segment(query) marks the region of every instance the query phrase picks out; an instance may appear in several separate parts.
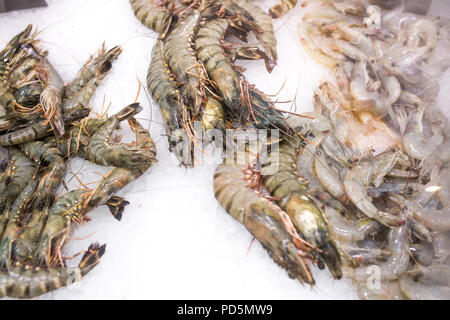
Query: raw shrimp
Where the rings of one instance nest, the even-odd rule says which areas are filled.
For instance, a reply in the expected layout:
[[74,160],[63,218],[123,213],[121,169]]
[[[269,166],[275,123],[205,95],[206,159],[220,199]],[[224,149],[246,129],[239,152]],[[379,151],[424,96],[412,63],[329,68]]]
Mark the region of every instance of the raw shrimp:
[[105,123],[107,119],[95,118],[84,118],[80,122],[73,125],[68,132],[68,139],[52,138],[48,138],[44,141],[51,143],[67,158],[75,156],[86,158],[86,148],[89,143],[91,136],[97,132],[100,127]]
[[441,169],[444,165],[450,161],[450,139],[446,138],[442,144],[429,156],[422,162],[422,169],[420,175],[423,177],[429,176],[433,171],[437,169]]
[[100,81],[108,74],[112,67],[112,63],[117,59],[122,52],[122,48],[119,46],[114,47],[106,52],[105,44],[103,44],[101,48],[97,51],[95,55],[90,57],[81,68],[77,73],[74,79],[68,83],[65,87],[64,96],[66,99],[71,98],[75,95],[89,83],[94,78]]
[[[335,278],[338,279],[342,276],[340,268],[341,264],[339,253],[329,233],[328,227],[321,211],[307,195],[305,184],[300,183],[296,168],[297,154],[302,147],[305,140],[295,136],[291,138],[287,137],[279,146],[279,148],[271,151],[272,153],[277,152],[279,155],[278,170],[275,174],[263,177],[264,185],[272,196],[280,199],[277,203],[291,218],[300,235],[309,243],[318,249],[317,257],[322,263],[326,264]],[[263,170],[266,165],[274,165],[263,160]]]
[[443,142],[444,139],[442,131],[439,125],[430,123],[427,119],[422,118],[423,114],[419,110],[408,123],[403,139],[403,144],[406,152],[415,159],[423,160],[430,156]]
[[37,165],[45,165],[46,167],[42,178],[39,184],[36,196],[33,202],[35,204],[32,207],[39,210],[47,206],[48,207],[54,201],[53,193],[59,184],[61,179],[65,172],[65,162],[62,155],[58,149],[57,149],[51,144],[41,141],[34,141],[19,146],[23,153],[33,161]]
[[0,104],[9,112],[13,111],[16,104],[16,101],[10,88],[7,81],[11,67],[15,62],[17,57],[16,57],[21,48],[22,44],[27,43],[30,39],[30,35],[32,30],[32,26],[28,25],[26,29],[15,36],[8,44],[0,53]]
[[25,119],[14,114],[10,113],[0,117],[0,132],[3,133],[10,131],[13,131],[21,129],[31,124],[29,123],[34,121],[33,120]]
[[450,299],[450,287],[446,286],[436,286],[425,284],[420,281],[415,281],[413,277],[407,275],[403,275],[399,281],[401,289],[404,295],[410,299],[417,300],[446,300]]
[[450,205],[450,170],[447,169],[449,168],[445,168],[445,169],[441,171],[438,178],[439,178],[438,186],[442,187],[441,188],[438,192],[438,196],[441,203],[444,207],[449,207]]
[[435,209],[431,209],[427,207],[405,199],[404,201],[404,205],[411,210],[414,214],[415,219],[421,223],[426,227],[432,230],[437,231],[450,231],[450,207],[446,207],[440,210]]
[[293,8],[297,5],[297,0],[282,0],[280,3],[270,8],[269,12],[273,18],[279,18],[283,16]]
[[292,242],[290,235],[285,231],[280,223],[270,215],[266,213],[266,209],[256,202],[250,206],[246,212],[245,219],[243,224],[252,235],[258,240],[274,261],[288,272],[289,277],[294,278],[312,285],[314,281],[310,272],[299,254],[298,250]]
[[393,168],[387,175],[387,176],[392,178],[407,179],[415,179],[419,177],[419,175],[417,172],[410,169],[406,170],[399,169]]
[[64,99],[62,108],[64,113],[62,118],[67,114],[73,113],[85,109],[83,110],[89,109],[89,103],[95,91],[99,86],[104,75],[101,75],[92,79],[87,83],[85,87],[84,87],[73,96],[72,97],[68,97]]
[[[396,280],[400,276],[406,272],[410,260],[409,243],[409,229],[406,225],[398,228],[394,228],[389,231],[388,242],[388,249],[391,253],[386,262],[378,264],[380,279],[381,281],[390,280]],[[370,266],[356,269],[351,269],[345,270],[344,274],[349,277],[354,279],[357,281],[366,281],[372,274],[368,268],[372,268]]]
[[437,232],[433,234],[433,239],[432,243],[434,255],[435,259],[440,262],[441,261],[445,261],[448,257],[450,254],[450,233],[448,232]]
[[[32,261],[37,261],[38,265],[55,267],[60,263],[58,253],[65,244],[72,222],[81,222],[85,220],[89,211],[99,206],[107,205],[116,219],[120,220],[124,209],[128,202],[124,199],[114,195],[128,184],[140,177],[143,173],[147,171],[151,164],[144,162],[139,166],[132,169],[120,168],[114,168],[94,190],[75,190],[66,194],[62,197],[53,205],[48,214],[48,218],[44,228],[40,234],[39,240],[34,242],[38,245],[36,246],[26,240],[30,238],[29,233],[22,237],[24,242],[18,243],[17,248],[18,251],[26,252],[26,248],[32,248],[28,253],[34,257]],[[135,131],[136,137],[136,148],[153,160],[152,163],[156,161],[156,149],[148,131],[143,128],[134,118],[129,120],[131,128]]]
[[387,250],[376,248],[366,248],[354,247],[350,245],[344,243],[342,249],[345,253],[347,255],[352,259],[351,263],[358,265],[371,265],[379,263],[381,261],[385,261],[389,257],[391,253]]
[[201,10],[195,10],[176,25],[167,37],[165,41],[164,53],[170,69],[174,72],[176,80],[182,85],[180,89],[182,98],[193,108],[194,115],[200,113],[205,99],[205,82],[206,76],[203,68],[197,59],[194,49],[194,41],[197,30],[201,20],[202,14]]
[[7,45],[0,53],[0,69],[2,72],[7,69],[8,65],[13,59],[19,50],[21,45],[29,41],[32,29],[32,25],[28,25],[25,30],[21,32],[11,39]]
[[[51,126],[49,124],[45,124],[38,122],[27,127],[10,133],[5,134],[0,136],[0,145],[7,146],[17,145],[29,142],[38,139],[44,138],[50,135]],[[84,118],[89,115],[91,109],[80,109],[67,114],[63,114],[63,121],[69,123]]]
[[95,91],[112,68],[112,64],[118,57],[122,51],[121,47],[115,47],[105,53],[105,46],[102,46],[97,53],[95,57],[91,57],[82,67],[78,72],[74,80],[71,81],[66,87],[62,108],[64,113],[69,113],[89,107],[88,105]]
[[358,294],[361,300],[405,300],[407,299],[404,295],[400,288],[399,280],[391,280],[393,281],[384,282],[380,284],[381,288],[376,290],[370,289],[366,282],[362,282],[358,283]]
[[132,168],[143,166],[147,164],[151,165],[154,159],[148,157],[148,154],[144,153],[132,146],[121,144],[110,144],[112,133],[119,128],[121,122],[132,117],[141,111],[142,107],[137,103],[126,107],[117,114],[109,118],[105,123],[91,138],[85,152],[88,160],[94,163],[104,166],[108,166]]
[[410,245],[410,251],[412,255],[414,260],[421,265],[426,266],[430,266],[433,262],[435,257],[434,256],[433,248],[431,244],[423,242],[418,242],[420,243],[415,243]]
[[50,143],[46,143],[42,141],[34,141],[21,146],[21,150],[37,164],[44,164],[46,167],[39,182],[32,200],[27,207],[28,211],[22,216],[22,223],[24,230],[20,235],[15,242],[15,255],[24,260],[30,256],[36,246],[40,235],[44,227],[48,217],[49,209],[54,201],[56,191],[66,171],[66,165],[62,153]]
[[408,274],[413,276],[417,279],[418,278],[422,282],[430,285],[443,286],[450,287],[450,266],[445,264],[435,264],[427,266],[416,265],[414,269],[407,272]]
[[9,168],[7,172],[7,180],[6,182],[7,186],[6,191],[0,194],[0,199],[1,206],[6,205],[15,201],[16,199],[25,188],[28,183],[34,176],[37,170],[33,162],[26,157],[21,151],[13,147],[8,148],[10,156],[10,164]]
[[7,297],[25,299],[30,299],[71,284],[82,279],[88,273],[99,263],[101,258],[105,252],[106,246],[101,246],[97,244],[92,244],[83,256],[77,268],[63,267],[52,269],[41,268],[27,265],[17,262],[12,270],[4,273],[0,273],[0,297]]
[[[331,4],[332,4],[334,8],[343,14],[348,13],[359,16],[367,14],[366,13],[366,7],[368,3],[368,1],[364,0],[325,0],[326,3]],[[374,0],[371,1],[374,2]]]
[[129,184],[137,179],[145,173],[156,160],[156,155],[157,153],[155,145],[148,131],[142,127],[136,119],[130,118],[129,120],[130,126],[135,133],[136,137],[135,147],[150,160],[142,163],[138,166],[129,169],[123,168],[114,168],[110,174],[108,174],[90,198],[89,206],[98,206],[106,204],[116,219],[120,220],[121,219],[124,206],[128,203],[123,199],[113,195]]
[[336,10],[335,8],[328,4],[320,3],[318,7],[305,15],[298,27],[298,31],[301,43],[309,55],[318,62],[329,68],[334,68],[338,62],[346,61],[346,56],[339,51],[334,40],[329,38],[323,33],[321,25],[324,24],[329,24],[334,21],[341,18],[341,13]]
[[130,2],[134,11],[135,15],[140,22],[149,28],[160,34],[165,35],[165,34],[170,26],[172,19],[172,13],[174,1],[146,0],[130,0]]
[[297,174],[302,177],[309,190],[318,190],[322,188],[313,174],[313,162],[316,151],[320,146],[326,136],[325,132],[329,130],[329,122],[322,121],[320,117],[316,117],[314,114],[306,113],[304,117],[291,117],[286,120],[288,124],[297,135],[302,138],[310,139],[310,143],[304,141],[299,152],[295,165],[297,170]]
[[37,76],[39,80],[43,85],[43,90],[40,96],[40,106],[41,106],[45,117],[49,123],[51,123],[52,127],[57,134],[61,136],[64,134],[64,123],[62,117],[62,98],[65,86],[64,82],[56,70],[48,60],[47,53],[42,53],[34,47],[33,43],[29,43],[25,44],[22,44],[21,48],[26,54],[39,60],[39,71],[37,71]]
[[223,99],[224,103],[236,119],[252,123],[255,127],[264,129],[275,128],[281,129],[287,132],[287,126],[281,114],[272,108],[272,104],[258,91],[254,88],[248,85],[228,59],[221,42],[228,27],[228,22],[223,19],[218,19],[209,21],[200,27],[196,37],[196,47],[198,58],[204,65],[210,77],[214,82],[218,92]]
[[79,222],[83,221],[84,217],[88,210],[84,205],[90,190],[74,190],[66,194],[57,200],[49,211],[43,230],[39,235],[39,239],[28,239],[22,236],[22,238],[17,249],[23,255],[22,260],[33,256],[33,262],[36,266],[45,267],[56,267],[61,266],[61,259],[58,254],[65,244],[68,238],[72,221]]
[[215,197],[224,209],[234,218],[246,227],[260,242],[274,260],[281,266],[288,271],[290,277],[296,278],[302,282],[314,284],[314,280],[312,276],[305,258],[304,245],[300,242],[294,241],[292,230],[293,227],[292,222],[288,232],[286,229],[285,223],[281,224],[281,216],[286,218],[286,214],[280,208],[250,187],[249,184],[253,174],[251,172],[248,165],[239,165],[235,164],[236,159],[234,158],[224,160],[224,163],[217,168],[214,177],[214,187]]
[[337,51],[343,54],[347,58],[358,61],[364,61],[378,58],[382,55],[376,43],[373,42],[365,33],[366,29],[358,29],[348,24],[348,22],[338,21],[336,21],[329,25],[321,26],[320,29],[322,33],[334,40],[334,47],[337,47]]
[[408,92],[408,94],[413,101],[419,99],[421,104],[425,103],[428,104],[435,100],[438,95],[440,90],[440,86],[437,80],[430,75],[426,72],[416,67],[408,67],[403,69],[395,68],[391,68],[391,73],[397,76],[398,80],[402,86],[403,90]]
[[299,23],[298,31],[300,36],[300,40],[305,51],[315,60],[319,63],[331,69],[332,69],[336,66],[337,62],[345,61],[345,57],[342,53],[334,51],[330,48],[333,48],[333,41],[329,39],[324,37],[322,33],[317,26],[311,24],[306,22]]
[[[7,82],[10,88],[15,89],[20,89],[21,87],[31,85],[29,83],[36,74],[36,69],[38,69],[40,60],[33,54],[28,54],[25,58],[14,65],[9,73],[8,77]],[[42,91],[43,90],[41,85],[39,85]]]
[[277,63],[278,58],[277,51],[277,42],[276,38],[274,34],[274,30],[271,18],[261,8],[250,2],[246,0],[231,0],[245,10],[252,16],[256,24],[259,28],[259,32],[254,30],[255,35],[257,39],[265,49],[265,54],[269,57],[270,61],[268,68],[270,72],[274,68]]
[[382,79],[378,80],[380,87],[376,92],[371,88],[372,82],[369,75],[368,65],[365,61],[357,63],[351,77],[350,88],[351,92],[356,101],[365,102],[360,105],[363,106],[369,102],[370,102],[370,106],[369,110],[376,114],[377,116],[382,117],[392,113],[392,106],[400,97],[402,89],[399,82],[395,76],[388,75],[380,77]]
[[[326,135],[325,133],[320,133],[309,143],[305,143],[305,146],[301,153],[298,157],[296,162],[296,166],[298,174],[306,180],[309,190],[321,190],[322,188],[320,183],[314,175],[313,171],[314,157],[318,148],[319,148],[324,139]],[[306,138],[310,138],[307,135]]]
[[367,189],[372,182],[375,186],[381,184],[383,178],[393,167],[402,155],[402,153],[395,151],[382,154],[372,160],[364,161],[353,168],[345,175],[344,183],[345,191],[352,202],[367,216],[375,219],[383,225],[394,227],[398,227],[404,224],[404,220],[401,218],[386,212],[382,212],[375,207],[367,193]]
[[339,200],[344,204],[348,202],[348,198],[346,194],[344,186],[339,176],[338,168],[333,167],[333,163],[326,158],[322,151],[319,150],[315,153],[313,163],[313,172],[324,188],[334,197]]
[[397,24],[397,26],[390,26],[396,34],[397,33],[396,41],[384,55],[384,59],[398,66],[415,66],[423,59],[436,47],[438,36],[438,30],[436,22],[428,18],[421,18],[421,17],[408,14],[398,20],[393,20],[393,23]]
[[427,186],[408,180],[403,181],[403,180],[398,181],[393,181],[383,183],[378,187],[369,188],[368,191],[369,196],[373,198],[378,198],[382,197],[385,193],[395,193],[416,201],[424,206],[428,202],[430,197],[424,197],[423,195],[426,191]]
[[22,215],[27,208],[27,205],[34,195],[34,193],[39,181],[38,179],[32,179],[11,206],[6,211],[3,215],[5,216],[6,220],[0,227],[0,234],[1,238],[0,245],[0,270],[9,270],[15,258],[15,253],[12,246],[16,240],[20,233],[21,227],[19,223]]
[[261,51],[257,45],[242,45],[230,44],[224,43],[223,46],[226,52],[226,54],[230,61],[234,63],[238,60],[264,60],[266,65],[266,69],[270,72],[272,71],[271,61],[265,52]]
[[169,145],[169,150],[175,154],[181,164],[188,164],[185,160],[186,155],[182,152],[184,151],[183,144],[188,142],[182,140],[186,133],[182,125],[182,112],[187,108],[183,103],[179,92],[177,88],[177,84],[170,71],[164,56],[164,43],[159,40],[153,50],[152,60],[147,77],[147,85],[150,93],[158,105],[162,115],[167,133]]
[[338,163],[343,167],[350,167],[357,160],[354,153],[347,147],[341,144],[338,140],[334,134],[330,133],[324,139],[321,144],[322,149],[328,157],[332,159]]
[[371,152],[378,154],[395,147],[401,146],[401,141],[399,136],[377,116],[371,112],[367,111],[353,112],[351,107],[355,102],[347,95],[332,84],[325,81],[316,92],[322,104],[323,113],[329,111],[331,120],[335,128],[333,132],[335,136],[342,145],[350,149],[354,155],[353,158],[362,157],[366,156]]
[[324,211],[325,215],[330,231],[334,237],[341,241],[360,241],[366,238],[370,234],[379,230],[381,225],[376,221],[372,219],[365,218],[358,221],[351,221],[342,216],[339,212],[337,212],[331,208],[326,208]]

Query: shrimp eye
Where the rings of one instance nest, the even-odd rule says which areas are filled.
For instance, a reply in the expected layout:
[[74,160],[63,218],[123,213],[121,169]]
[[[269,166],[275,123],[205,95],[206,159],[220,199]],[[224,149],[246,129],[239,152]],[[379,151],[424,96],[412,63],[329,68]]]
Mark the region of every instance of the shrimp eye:
[[101,73],[105,73],[111,69],[112,67],[112,63],[109,61],[107,61],[101,66],[100,71]]

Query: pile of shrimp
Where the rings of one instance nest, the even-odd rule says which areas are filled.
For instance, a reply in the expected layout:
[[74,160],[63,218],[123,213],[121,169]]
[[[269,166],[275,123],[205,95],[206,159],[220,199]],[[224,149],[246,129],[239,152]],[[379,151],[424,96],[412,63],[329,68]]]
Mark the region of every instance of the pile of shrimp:
[[[116,219],[120,220],[128,201],[114,194],[145,173],[156,160],[156,149],[148,130],[144,129],[135,117],[143,108],[137,103],[133,103],[112,116],[92,117],[89,102],[95,91],[112,68],[112,64],[122,52],[120,46],[107,50],[104,45],[81,68],[73,80],[65,84],[47,58],[47,53],[40,50],[38,41],[31,25],[14,37],[0,53],[0,104],[1,108],[0,127],[0,297],[32,298],[79,281],[99,263],[106,246],[93,243],[83,255],[77,267],[69,267],[62,252],[69,239],[71,229],[78,224],[89,221],[88,213],[96,207],[107,205]],[[64,179],[73,157],[80,157],[99,165],[113,168],[94,189],[89,188],[80,180],[81,187],[69,192]],[[136,141],[128,144],[121,143],[114,133],[124,121],[128,122],[136,137]]]
[[[154,48],[147,79],[148,90],[159,107],[164,120],[171,150],[178,158],[181,165],[192,166],[190,154],[184,154],[183,136],[194,137],[193,122],[200,121],[204,131],[236,128],[247,129],[278,129],[289,148],[300,148],[306,140],[292,129],[281,112],[273,107],[274,103],[245,79],[244,70],[234,63],[238,59],[264,59],[268,73],[277,65],[277,44],[271,17],[280,17],[295,5],[296,1],[283,1],[267,13],[249,0],[191,1],[167,1],[129,0],[136,16],[145,26],[160,34]],[[342,277],[341,260],[337,246],[332,239],[322,212],[306,192],[305,184],[300,183],[294,165],[296,152],[286,151],[282,160],[286,171],[272,174],[272,179],[261,173],[261,165],[270,166],[259,154],[246,151],[227,157],[217,169],[214,178],[215,197],[230,215],[244,225],[264,247],[275,262],[287,270],[288,275],[312,286],[315,282],[310,268],[315,265],[323,270],[326,266],[337,280]],[[251,32],[259,43],[255,45],[245,44]],[[227,43],[230,36],[240,39],[242,43]],[[240,149],[235,143],[232,150]]]
[[[244,149],[228,154],[214,174],[214,193],[220,205],[261,243],[274,261],[302,283],[315,284],[312,267],[327,268],[336,280],[344,276],[354,279],[362,298],[448,298],[448,268],[449,219],[447,193],[448,159],[448,130],[444,119],[433,102],[439,92],[438,79],[450,64],[450,60],[441,55],[449,50],[449,24],[443,20],[396,12],[389,15],[385,8],[364,0],[320,0],[307,2],[312,10],[305,15],[299,27],[301,43],[310,55],[336,73],[336,85],[325,81],[314,95],[315,113],[285,117],[273,105],[269,98],[246,81],[243,69],[235,64],[236,59],[263,59],[270,73],[277,64],[276,42],[271,18],[281,17],[296,5],[297,1],[283,1],[266,13],[249,0],[183,1],[130,0],[136,17],[159,35],[153,54],[147,78],[148,89],[163,115],[170,147],[183,166],[192,166],[191,155],[185,153],[185,136],[194,142],[193,122],[200,121],[203,130],[235,128],[279,129],[280,137],[268,143],[268,151]],[[245,45],[250,32],[257,38],[259,45]],[[375,270],[376,289],[369,285],[371,270]],[[245,43],[228,43],[230,35]]]
[[301,131],[308,127],[313,136],[306,136],[310,143],[306,144],[297,163],[300,175],[308,181],[307,191],[324,213],[329,229],[344,262],[343,276],[353,279],[361,299],[450,299],[450,209],[449,196],[450,158],[449,154],[450,134],[446,116],[439,110],[436,101],[442,76],[450,65],[450,23],[444,19],[417,15],[382,6],[388,2],[357,0],[312,0],[303,4],[309,9],[299,25],[299,35],[304,48],[313,58],[333,71],[336,83],[323,82],[314,94],[315,112],[309,115],[315,119],[308,124],[292,124]]
[[[246,80],[243,68],[235,64],[235,60],[264,60],[269,73],[277,64],[277,41],[275,37],[271,16],[249,0],[189,0],[179,1],[129,0],[138,20],[147,27],[158,33],[158,41],[154,49],[147,80],[148,90],[159,107],[163,117],[169,142],[170,151],[174,153],[181,165],[188,167],[193,166],[193,156],[185,147],[186,141],[195,143],[196,136],[195,122],[201,123],[202,131],[241,128],[277,129],[287,131],[285,120],[281,113],[273,107],[274,103],[263,93],[258,90]],[[257,40],[258,44],[248,44],[248,38],[251,33]]]

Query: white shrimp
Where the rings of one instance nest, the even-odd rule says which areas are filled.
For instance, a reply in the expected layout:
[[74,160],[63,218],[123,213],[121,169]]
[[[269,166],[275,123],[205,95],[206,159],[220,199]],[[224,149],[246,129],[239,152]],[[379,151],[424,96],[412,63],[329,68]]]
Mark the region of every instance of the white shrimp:
[[[394,280],[407,271],[408,265],[410,260],[409,243],[409,230],[407,226],[403,226],[399,228],[394,228],[389,231],[388,242],[388,248],[391,252],[391,254],[387,261],[378,265],[380,273],[380,281]],[[370,271],[371,266],[346,270],[347,275],[357,281],[365,281],[373,274]]]
[[381,184],[383,178],[394,166],[402,154],[401,152],[388,152],[383,154],[382,154],[372,160],[362,162],[348,172],[344,180],[345,191],[352,202],[366,215],[376,220],[382,224],[387,226],[396,227],[401,226],[405,221],[401,218],[393,215],[389,213],[378,210],[372,202],[368,194],[368,187],[372,182],[375,186]]

